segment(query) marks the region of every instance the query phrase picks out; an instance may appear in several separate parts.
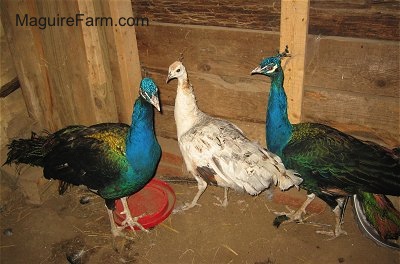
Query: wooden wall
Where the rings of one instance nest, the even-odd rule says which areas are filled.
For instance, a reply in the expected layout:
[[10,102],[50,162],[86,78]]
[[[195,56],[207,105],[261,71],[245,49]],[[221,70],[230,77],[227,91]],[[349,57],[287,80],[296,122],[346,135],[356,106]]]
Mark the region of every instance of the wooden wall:
[[75,124],[82,124],[89,125],[101,122],[130,122],[133,102],[137,95],[141,76],[134,28],[111,26],[86,26],[83,22],[76,26],[49,26],[44,29],[34,26],[16,26],[16,15],[34,17],[74,17],[80,13],[87,17],[111,17],[115,18],[132,16],[131,4],[129,0],[104,2],[71,0],[72,1],[58,1],[46,0],[23,1],[3,0],[1,4],[1,16],[7,39],[11,43],[10,48],[14,63],[22,88],[22,92],[30,116],[40,123],[40,127],[49,131],[54,131],[68,125]]
[[[147,17],[153,22],[171,23],[187,25],[203,25],[279,32],[281,0],[248,0],[244,1],[226,0],[211,0],[206,2],[199,0],[186,0],[180,1],[158,0],[149,1],[145,0],[132,0],[134,15]],[[309,33],[314,35],[335,36],[392,40],[400,40],[399,16],[400,4],[398,0],[351,0],[347,1],[339,0],[310,0]]]
[[[135,16],[149,17],[150,27],[137,27],[137,36],[140,60],[160,86],[163,108],[163,115],[157,115],[157,129],[160,136],[176,138],[173,108],[177,82],[165,83],[168,66],[178,58],[180,52],[184,52],[184,61],[195,89],[200,109],[210,114],[232,120],[248,133],[250,137],[263,143],[265,142],[264,126],[266,105],[270,80],[263,76],[250,76],[250,71],[255,68],[262,58],[274,54],[279,46],[280,1],[246,1],[242,3],[235,1],[210,1],[206,4],[195,1],[174,2],[159,0],[150,1],[132,0]],[[303,108],[303,120],[325,123],[357,136],[390,146],[400,145],[399,94],[399,26],[400,16],[399,1],[361,1],[341,1],[311,1],[309,35],[307,45]]]

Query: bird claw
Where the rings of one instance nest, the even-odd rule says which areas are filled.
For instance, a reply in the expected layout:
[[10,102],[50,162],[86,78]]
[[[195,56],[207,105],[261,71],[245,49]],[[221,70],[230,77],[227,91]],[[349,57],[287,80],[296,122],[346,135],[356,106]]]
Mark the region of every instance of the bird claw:
[[286,205],[286,207],[285,205],[286,209],[290,212],[274,212],[274,214],[279,216],[284,215],[288,216],[289,218],[289,216],[294,214],[295,212],[296,211],[290,208]]
[[214,196],[216,200],[218,200],[219,203],[215,203],[217,202],[213,203],[213,204],[220,207],[227,207],[228,203],[227,199],[225,199],[223,200],[216,196]]
[[347,235],[347,232],[345,231],[340,227],[330,231],[317,230],[316,232],[317,234],[321,234],[326,235],[332,237],[327,240],[332,240],[340,236],[341,235]]
[[196,206],[197,206],[201,207],[201,204],[196,203],[192,204],[194,203],[185,203],[185,204],[181,206],[174,209],[173,208],[172,214],[180,213],[184,211],[186,211]]
[[287,216],[290,219],[285,222],[293,222],[300,223],[304,223],[304,220],[308,218],[303,218],[303,214],[306,214],[306,211],[300,208],[300,209],[296,211],[292,209],[290,209],[287,205],[286,207],[289,212],[290,213],[284,212],[274,212],[275,214],[280,216],[283,215]]
[[[122,223],[122,224],[121,228],[125,228],[129,226],[131,229],[131,230],[135,231],[134,226],[136,226],[141,230],[147,233],[150,232],[142,226],[138,221],[141,218],[147,214],[144,213],[140,215],[135,217],[131,217],[129,214]],[[124,211],[120,213],[122,214],[126,214],[126,212]]]
[[121,230],[124,230],[126,228],[126,224],[125,226],[117,226],[111,230],[112,234],[115,240],[116,237],[121,237],[129,240],[133,240],[133,237],[129,236]]

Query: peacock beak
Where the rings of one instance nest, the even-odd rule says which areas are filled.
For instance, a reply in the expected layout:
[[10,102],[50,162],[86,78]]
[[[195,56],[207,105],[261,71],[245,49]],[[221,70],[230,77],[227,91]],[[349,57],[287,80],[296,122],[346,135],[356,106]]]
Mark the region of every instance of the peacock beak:
[[150,99],[151,104],[160,112],[160,107],[159,98],[157,96],[153,95]]
[[173,80],[173,77],[171,73],[169,73],[167,79],[166,78],[166,83],[168,83],[172,78]]
[[259,66],[255,68],[251,73],[252,74],[250,75],[255,74],[261,73],[262,69],[261,66]]

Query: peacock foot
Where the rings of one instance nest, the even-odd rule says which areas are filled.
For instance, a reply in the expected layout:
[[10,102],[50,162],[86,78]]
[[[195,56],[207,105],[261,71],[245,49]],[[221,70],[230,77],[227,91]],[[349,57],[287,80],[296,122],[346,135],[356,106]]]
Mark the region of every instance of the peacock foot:
[[347,235],[347,232],[345,231],[340,227],[336,227],[335,230],[327,231],[320,230],[316,231],[316,233],[326,235],[331,237],[331,238],[327,240],[331,240],[334,239],[342,235]]
[[134,229],[135,225],[136,226],[141,230],[145,232],[150,232],[144,228],[138,221],[139,219],[145,215],[145,214],[135,217],[132,217],[127,201],[127,197],[122,197],[121,200],[123,207],[123,211],[119,214],[123,214],[125,215],[125,219],[122,223],[123,228],[127,227],[128,225],[133,231]]
[[124,232],[121,230],[124,230],[126,226],[118,226],[120,227],[115,226],[111,228],[111,232],[114,238],[119,237],[121,237],[129,240],[133,240],[133,237],[129,236]]
[[322,234],[327,235],[333,237],[330,239],[333,239],[341,235],[347,235],[347,232],[342,229],[343,219],[342,213],[343,211],[343,201],[339,201],[337,206],[333,209],[333,213],[335,214],[335,230],[331,231],[315,231],[319,234]]
[[111,232],[113,236],[113,245],[116,237],[121,237],[130,240],[134,239],[126,234],[123,230],[127,226],[117,226],[114,219],[113,211],[107,208],[107,210],[110,222],[111,228]]
[[342,229],[342,223],[341,219],[337,218],[336,217],[336,221],[335,230],[327,231],[321,231],[323,230],[316,231],[316,233],[331,236],[330,240],[340,236],[341,235],[347,235],[347,233],[346,231]]
[[289,222],[293,222],[302,223],[309,217],[303,219],[303,214],[306,214],[306,209],[309,204],[314,200],[315,196],[316,195],[312,193],[308,195],[306,200],[297,211],[295,211],[291,209],[286,206],[286,207],[289,211],[289,213],[274,213],[280,215],[273,221],[274,226],[279,227],[280,224],[285,221]]
[[142,226],[138,221],[141,218],[146,214],[139,215],[141,216],[132,217],[130,213],[128,214],[124,211],[120,213],[122,214],[126,214],[126,218],[125,219],[122,223],[122,227],[124,228],[128,226],[132,229],[130,230],[135,230],[134,228],[135,226],[139,228],[141,230],[145,232],[150,232]]
[[287,206],[286,207],[289,212],[273,212],[277,215],[278,215],[274,220],[274,226],[279,227],[279,225],[283,223],[284,222],[291,222],[302,223],[309,217],[305,218],[303,216],[303,214],[306,214],[306,211],[302,208],[301,208],[296,211],[291,209]]

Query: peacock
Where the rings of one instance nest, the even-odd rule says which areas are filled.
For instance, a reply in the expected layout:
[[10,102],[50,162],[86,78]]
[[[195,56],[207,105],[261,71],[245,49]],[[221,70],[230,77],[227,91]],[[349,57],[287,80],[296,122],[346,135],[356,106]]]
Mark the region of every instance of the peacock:
[[177,212],[189,209],[197,205],[198,200],[209,184],[217,185],[224,188],[224,200],[216,198],[221,202],[217,205],[226,207],[228,203],[228,188],[245,192],[255,196],[275,183],[283,190],[287,189],[293,186],[298,186],[301,182],[295,171],[286,169],[278,156],[266,150],[256,143],[249,140],[239,128],[230,122],[206,114],[198,108],[193,88],[188,79],[186,70],[181,61],[177,61],[170,65],[167,82],[175,77],[178,81],[177,94],[175,101],[174,117],[176,122],[178,143],[188,171],[194,176],[198,184],[198,191],[191,203],[187,203],[173,212]]
[[[15,139],[8,145],[9,151],[5,164],[20,163],[43,167],[43,171],[45,179],[56,179],[60,181],[59,193],[63,194],[70,185],[83,185],[104,199],[111,225],[111,231],[114,237],[119,236],[126,237],[121,230],[128,226],[133,229],[135,225],[145,231],[138,221],[139,217],[132,217],[127,202],[127,197],[141,190],[153,177],[161,156],[161,148],[155,136],[153,120],[153,106],[160,111],[158,88],[152,79],[146,77],[141,80],[139,95],[134,104],[131,126],[121,123],[103,123],[90,126],[76,125],[66,127],[52,134],[38,135],[33,132],[30,139]],[[123,207],[121,214],[125,214],[126,218],[120,227],[115,224],[113,214],[116,199],[121,199]]]
[[263,59],[259,66],[253,70],[251,74],[262,74],[271,78],[271,86],[269,94],[266,122],[266,139],[268,148],[281,157],[284,164],[300,173],[303,181],[300,187],[308,191],[307,199],[300,209],[287,215],[287,217],[278,217],[274,223],[278,226],[283,220],[301,221],[307,205],[317,196],[327,203],[332,209],[336,217],[335,230],[330,232],[321,232],[335,237],[346,233],[342,228],[342,223],[344,208],[348,198],[352,196],[360,205],[358,213],[366,219],[379,234],[380,239],[383,244],[389,245],[388,239],[397,239],[400,234],[400,214],[393,205],[384,195],[400,196],[400,161],[393,151],[372,143],[363,141],[326,125],[315,123],[307,123],[291,124],[288,119],[287,108],[287,99],[283,85],[284,73],[281,64],[281,58],[289,56],[287,47],[284,52],[275,56]]

